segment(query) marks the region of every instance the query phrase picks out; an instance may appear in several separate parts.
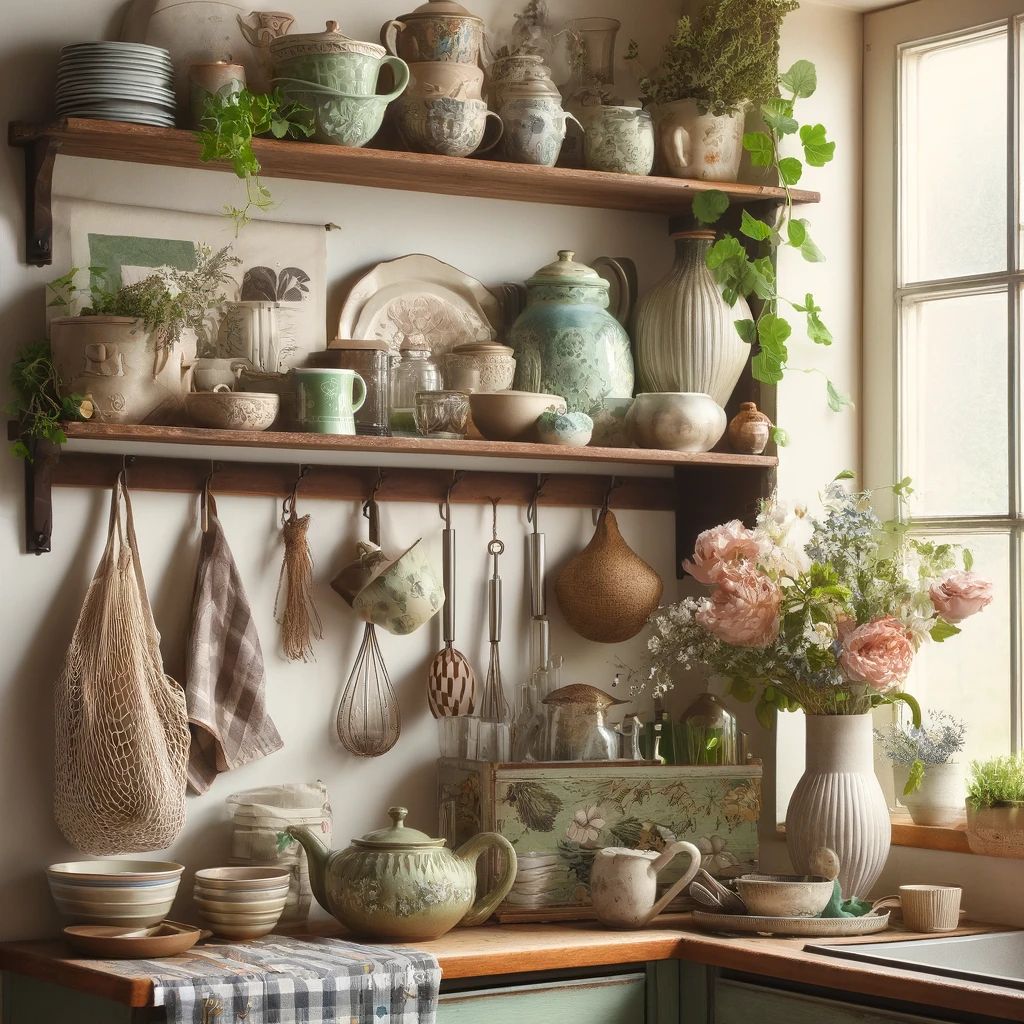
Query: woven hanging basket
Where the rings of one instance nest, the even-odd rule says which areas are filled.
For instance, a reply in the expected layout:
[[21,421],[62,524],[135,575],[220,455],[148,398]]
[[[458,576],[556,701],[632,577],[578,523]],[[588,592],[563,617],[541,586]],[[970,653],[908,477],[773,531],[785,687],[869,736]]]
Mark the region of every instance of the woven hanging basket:
[[593,537],[587,547],[564,566],[554,584],[559,606],[567,622],[580,635],[588,640],[605,643],[618,643],[636,637],[658,606],[663,592],[662,580],[656,571],[630,548],[621,535],[614,514],[608,510],[600,518]]

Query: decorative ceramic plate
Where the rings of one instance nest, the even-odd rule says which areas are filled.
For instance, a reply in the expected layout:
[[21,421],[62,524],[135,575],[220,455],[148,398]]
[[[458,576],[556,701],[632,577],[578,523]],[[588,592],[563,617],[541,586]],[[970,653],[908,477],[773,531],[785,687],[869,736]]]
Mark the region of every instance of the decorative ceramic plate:
[[341,311],[338,338],[384,341],[396,355],[406,338],[424,338],[434,355],[443,355],[459,344],[495,340],[501,321],[499,302],[479,281],[428,255],[410,255],[377,265],[354,285]]
[[889,912],[867,914],[861,917],[847,918],[805,918],[746,915],[731,915],[695,910],[692,914],[694,924],[705,930],[720,932],[745,933],[798,937],[842,937],[872,934],[885,930],[888,926]]
[[[77,951],[98,957],[118,959],[147,959],[173,956],[189,950],[202,938],[210,933],[188,925],[166,921],[152,929],[133,929],[117,926],[76,925],[64,928],[64,935],[68,943]],[[139,931],[153,931],[148,935],[139,935]]]

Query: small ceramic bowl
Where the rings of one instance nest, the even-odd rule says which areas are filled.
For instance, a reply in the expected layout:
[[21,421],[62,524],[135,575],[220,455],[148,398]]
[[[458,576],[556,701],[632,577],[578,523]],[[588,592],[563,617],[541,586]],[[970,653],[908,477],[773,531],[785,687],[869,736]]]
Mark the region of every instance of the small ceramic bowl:
[[538,437],[541,443],[556,445],[583,447],[590,443],[595,423],[590,416],[581,412],[574,412],[561,414],[547,410],[539,416],[536,424]]
[[537,441],[537,422],[540,415],[545,412],[566,413],[566,401],[557,395],[519,391],[502,391],[491,393],[480,392],[470,395],[472,418],[483,437],[491,441]]
[[188,416],[196,426],[217,429],[247,431],[265,431],[274,423],[280,409],[280,400],[277,394],[220,390],[223,386],[218,384],[218,389],[210,392],[194,392],[186,396],[185,407]]
[[488,392],[505,391],[512,387],[516,366],[513,348],[499,343],[477,342],[457,346],[443,358],[443,371],[447,379],[456,380],[475,370],[479,372],[479,381],[473,391]]
[[106,925],[154,925],[165,919],[175,898],[183,866],[172,862],[112,859],[54,864],[47,869],[47,878],[57,910],[72,923]]
[[834,892],[834,882],[821,876],[805,875],[783,875],[747,874],[736,879],[736,887],[750,914],[759,916],[778,917],[816,917],[826,907]]
[[243,890],[226,890],[207,887],[201,882],[196,882],[193,892],[195,896],[216,901],[241,904],[254,901],[278,899],[288,895],[290,888],[287,884],[272,888],[249,889]]
[[316,141],[350,148],[358,148],[367,144],[379,131],[390,101],[387,96],[378,95],[362,96],[347,94],[313,83],[301,82],[288,78],[273,79],[273,84],[280,86],[284,95],[289,99],[302,104],[313,111]]
[[290,873],[286,870],[269,867],[216,867],[197,870],[195,874],[196,883],[211,889],[236,890],[253,890],[273,888],[290,884]]
[[637,395],[627,415],[626,420],[633,442],[642,448],[694,453],[707,452],[714,448],[725,432],[727,424],[726,412],[708,395],[701,393],[644,393]]
[[[392,563],[366,584],[355,596],[352,605],[359,617],[378,626],[395,635],[408,635],[423,625],[441,609],[445,599],[443,586],[421,542],[417,541]],[[362,551],[376,547],[361,541],[358,547]]]

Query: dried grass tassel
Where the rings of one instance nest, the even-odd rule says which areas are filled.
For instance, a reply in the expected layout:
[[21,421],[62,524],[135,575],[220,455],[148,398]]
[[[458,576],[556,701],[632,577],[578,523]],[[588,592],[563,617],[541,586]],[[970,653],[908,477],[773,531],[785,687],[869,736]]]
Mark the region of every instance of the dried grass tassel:
[[[282,516],[282,527],[285,549],[274,610],[275,619],[280,624],[283,651],[287,660],[307,662],[314,659],[313,638],[320,640],[323,636],[322,623],[313,599],[313,562],[307,539],[311,516],[297,517],[295,509],[295,492],[285,503],[285,512]],[[282,602],[282,589],[284,593],[283,607],[278,619],[278,610]]]

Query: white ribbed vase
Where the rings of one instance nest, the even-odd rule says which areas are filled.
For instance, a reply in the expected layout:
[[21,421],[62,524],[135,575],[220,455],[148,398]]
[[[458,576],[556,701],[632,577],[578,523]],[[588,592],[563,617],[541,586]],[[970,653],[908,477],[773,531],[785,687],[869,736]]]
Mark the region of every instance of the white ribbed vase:
[[673,268],[638,304],[635,319],[636,368],[639,380],[638,393],[689,392],[709,394],[719,406],[725,407],[751,353],[751,348],[738,335],[734,321],[751,318],[749,307],[741,296],[731,308],[725,301],[704,259],[716,235],[709,231],[675,232],[676,257]]
[[867,897],[885,865],[891,841],[891,826],[887,802],[873,769],[872,719],[868,713],[860,715],[806,716],[806,767],[790,801],[786,818],[787,845],[795,871],[808,874],[812,852],[823,846],[834,849],[840,861],[840,880],[844,898]]

